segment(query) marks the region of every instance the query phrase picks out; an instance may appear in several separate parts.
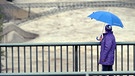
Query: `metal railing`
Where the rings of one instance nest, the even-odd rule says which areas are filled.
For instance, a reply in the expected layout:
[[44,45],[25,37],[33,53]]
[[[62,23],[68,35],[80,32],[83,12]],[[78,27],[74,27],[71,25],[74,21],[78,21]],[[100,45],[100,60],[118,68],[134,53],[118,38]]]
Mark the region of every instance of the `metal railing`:
[[[70,43],[66,42],[68,43],[36,43],[30,44],[26,43],[16,44],[0,44],[0,50],[4,52],[4,56],[0,56],[1,58],[0,64],[1,62],[3,65],[0,70],[2,74],[3,73],[27,73],[32,72],[30,73],[39,72],[94,72],[101,71],[101,67],[98,63],[100,52],[100,44],[97,42],[74,42]],[[115,63],[113,67],[114,71],[135,71],[135,43],[123,42],[117,42],[117,46],[115,54]]]

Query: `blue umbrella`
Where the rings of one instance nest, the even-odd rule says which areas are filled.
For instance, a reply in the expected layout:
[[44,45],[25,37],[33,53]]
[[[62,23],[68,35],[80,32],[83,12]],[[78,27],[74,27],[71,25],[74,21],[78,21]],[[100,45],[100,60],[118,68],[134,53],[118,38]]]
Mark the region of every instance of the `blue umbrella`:
[[115,15],[110,12],[104,11],[98,11],[94,12],[88,16],[89,18],[94,19],[98,21],[100,21],[108,24],[112,26],[118,26],[122,28],[123,28],[123,26],[122,22],[119,17]]

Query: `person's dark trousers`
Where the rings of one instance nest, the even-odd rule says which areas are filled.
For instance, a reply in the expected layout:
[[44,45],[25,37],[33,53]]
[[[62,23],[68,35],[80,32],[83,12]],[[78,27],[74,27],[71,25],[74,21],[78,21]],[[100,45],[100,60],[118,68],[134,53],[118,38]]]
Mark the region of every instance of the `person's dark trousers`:
[[[102,71],[113,71],[113,66],[111,65],[102,65]],[[105,76],[107,75],[103,75],[101,76]],[[114,75],[110,75],[108,76],[112,76]]]

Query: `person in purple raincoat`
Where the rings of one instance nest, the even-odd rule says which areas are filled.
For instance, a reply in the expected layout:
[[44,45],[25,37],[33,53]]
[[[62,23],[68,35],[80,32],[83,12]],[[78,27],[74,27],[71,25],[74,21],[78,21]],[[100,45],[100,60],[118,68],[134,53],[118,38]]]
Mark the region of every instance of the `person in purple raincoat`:
[[106,25],[105,28],[105,33],[103,35],[102,39],[100,39],[101,46],[100,57],[99,64],[103,65],[102,66],[102,71],[113,71],[114,58],[114,54],[116,46],[115,36],[114,35],[112,31],[112,26],[108,25]]

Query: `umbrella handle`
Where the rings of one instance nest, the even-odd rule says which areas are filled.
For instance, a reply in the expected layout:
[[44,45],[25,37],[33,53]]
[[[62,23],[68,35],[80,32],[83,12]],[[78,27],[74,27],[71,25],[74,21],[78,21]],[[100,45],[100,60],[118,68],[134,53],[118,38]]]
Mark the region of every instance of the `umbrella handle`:
[[97,35],[96,40],[101,41],[102,41],[103,38],[103,34],[102,36],[101,34],[99,38]]

